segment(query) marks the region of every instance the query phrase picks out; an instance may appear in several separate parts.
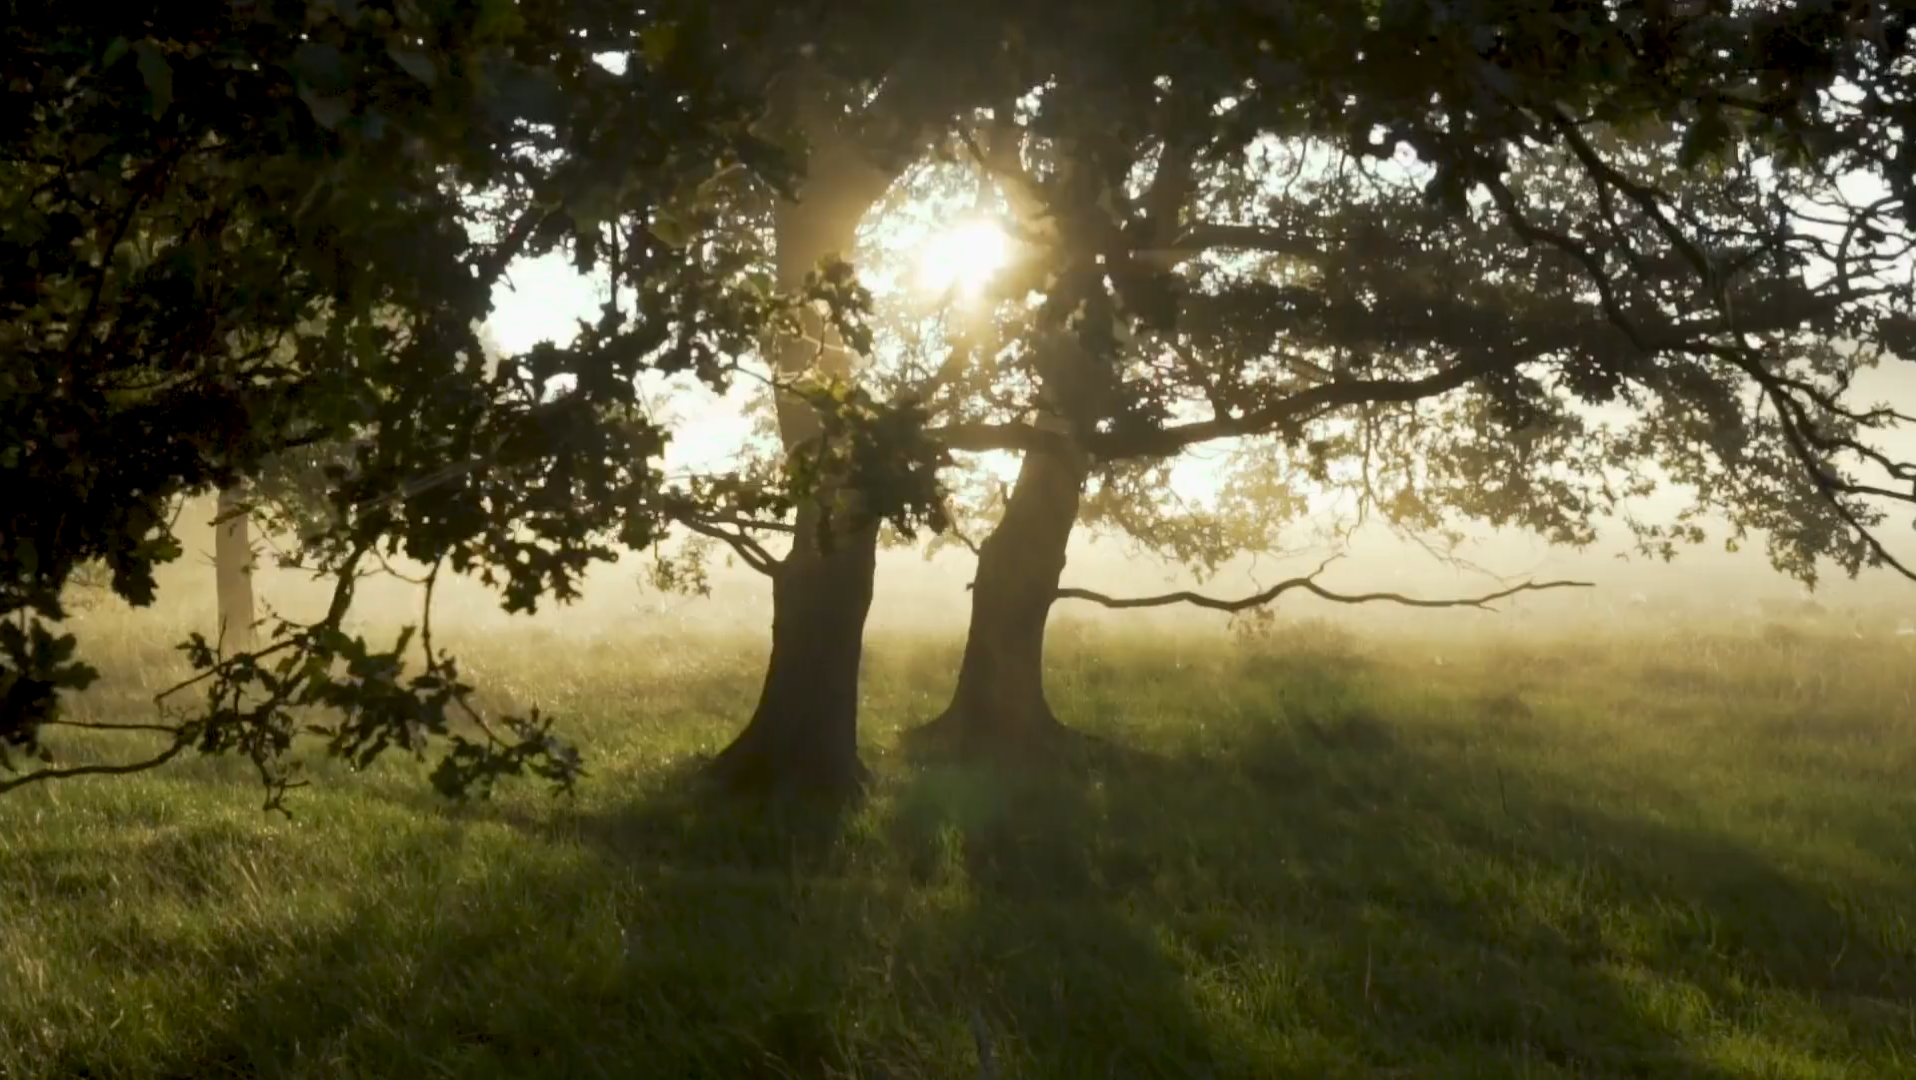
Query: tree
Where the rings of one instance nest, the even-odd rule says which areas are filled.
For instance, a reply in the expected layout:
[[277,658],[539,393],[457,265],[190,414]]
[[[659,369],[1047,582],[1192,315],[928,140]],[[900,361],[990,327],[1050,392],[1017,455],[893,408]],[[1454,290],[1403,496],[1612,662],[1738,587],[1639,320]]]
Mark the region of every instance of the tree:
[[[1230,603],[1187,594],[1120,600],[1058,585],[1084,485],[1096,469],[1168,456],[1207,440],[1269,435],[1265,462],[1287,474],[1355,488],[1364,508],[1430,528],[1464,517],[1531,528],[1563,543],[1586,542],[1594,518],[1621,513],[1657,470],[1695,490],[1695,506],[1672,527],[1638,524],[1644,544],[1662,551],[1703,539],[1706,512],[1728,516],[1734,541],[1765,528],[1777,568],[1813,583],[1820,565],[1902,567],[1875,536],[1881,500],[1916,501],[1916,494],[1857,476],[1858,465],[1908,485],[1916,471],[1869,438],[1907,417],[1845,399],[1857,371],[1908,348],[1909,292],[1891,275],[1908,246],[1889,220],[1894,200],[1846,210],[1840,246],[1821,234],[1840,179],[1790,147],[1854,131],[1855,111],[1828,101],[1788,107],[1788,95],[1736,98],[1761,69],[1719,70],[1672,95],[1632,16],[1594,5],[1567,13],[1624,73],[1556,62],[1532,65],[1552,19],[1522,6],[1414,6],[1365,23],[1354,9],[1324,11],[1311,36],[1228,24],[1208,68],[1141,67],[1117,93],[1102,68],[1082,86],[1052,85],[1027,120],[999,137],[1021,154],[977,154],[1011,188],[1052,289],[1043,313],[1012,330],[1027,381],[1038,388],[1023,420],[1049,437],[1029,451],[998,527],[981,548],[966,655],[950,709],[927,731],[973,751],[1024,750],[1059,730],[1042,695],[1044,616],[1057,595],[1131,607],[1190,600],[1234,610],[1300,588],[1331,596],[1309,577]],[[1697,48],[1775,33],[1768,14],[1701,14],[1660,30]],[[1408,145],[1418,157],[1417,189],[1382,178],[1376,163]],[[1897,156],[1882,141],[1850,157],[1896,186]],[[1884,53],[1871,97],[1884,103],[1908,100]],[[1736,131],[1712,108],[1729,99],[1770,120]],[[1198,257],[1221,250],[1257,257],[1252,269],[1225,270]],[[1629,409],[1631,422],[1607,427],[1587,414],[1591,405]],[[1271,150],[1288,159],[1281,189],[1256,159]],[[1112,116],[1112,101],[1144,103],[1130,126]],[[1327,181],[1296,182],[1313,153]],[[1853,42],[1842,67],[1866,76]]]
[[[1005,540],[982,559],[975,600],[981,622],[971,637],[966,672],[1000,671],[994,676],[962,676],[958,700],[984,702],[958,711],[1003,718],[1021,713],[975,688],[1002,682],[1028,705],[1042,706],[1036,653],[1078,499],[1094,462],[1101,471],[1164,458],[1200,441],[1284,431],[1310,452],[1293,456],[1298,469],[1322,469],[1339,451],[1348,457],[1353,436],[1305,440],[1300,433],[1319,408],[1398,411],[1396,428],[1417,432],[1415,402],[1468,385],[1482,399],[1456,415],[1470,419],[1477,444],[1422,448],[1470,469],[1451,469],[1447,489],[1460,500],[1502,460],[1485,425],[1536,408],[1524,362],[1548,363],[1582,351],[1597,358],[1586,366],[1602,380],[1619,351],[1655,354],[1709,348],[1704,339],[1728,329],[1677,325],[1677,339],[1644,342],[1613,302],[1587,300],[1588,266],[1558,245],[1554,262],[1529,221],[1509,222],[1491,238],[1475,237],[1481,259],[1465,271],[1494,276],[1549,269],[1548,310],[1503,312],[1498,305],[1515,300],[1480,297],[1469,310],[1453,304],[1423,327],[1399,327],[1388,346],[1417,379],[1371,378],[1333,387],[1255,378],[1208,392],[1236,391],[1238,414],[1175,425],[1176,377],[1124,376],[1118,340],[1140,330],[1163,338],[1192,306],[1164,279],[1204,248],[1247,247],[1295,262],[1315,258],[1322,273],[1360,258],[1397,227],[1388,215],[1418,211],[1407,220],[1423,240],[1449,244],[1450,230],[1470,221],[1469,191],[1477,174],[1491,168],[1487,192],[1511,186],[1495,172],[1509,153],[1537,141],[1527,116],[1550,115],[1484,92],[1521,80],[1524,94],[1559,93],[1567,100],[1610,94],[1595,125],[1618,130],[1623,119],[1661,121],[1687,157],[1701,146],[1692,106],[1721,99],[1748,72],[1706,64],[1681,69],[1683,93],[1669,94],[1672,49],[1714,50],[1719,33],[1672,26],[1664,15],[1613,11],[1601,5],[1448,5],[1435,11],[1393,5],[1382,20],[1368,4],[1292,9],[1220,5],[1178,9],[1056,6],[1006,17],[991,24],[997,52],[960,55],[939,73],[967,87],[927,116],[946,116],[962,128],[982,105],[999,120],[1014,115],[1013,101],[1037,93],[1042,103],[1023,126],[1001,134],[1007,147],[1016,139],[1033,169],[1013,168],[1012,196],[1038,204],[1025,218],[1042,218],[1049,258],[1013,284],[1012,293],[1034,288],[1048,296],[1048,320],[1023,327],[1024,350],[1010,367],[1014,380],[1040,387],[1039,422],[1013,408],[983,419],[961,403],[956,418],[932,428],[933,444],[946,450],[1018,448],[1027,452],[1023,489],[1049,496],[1012,497]],[[1318,238],[1315,251],[1272,247],[1279,228],[1219,229],[1197,238],[1186,236],[1181,215],[1201,197],[1214,203],[1250,146],[1268,138],[1312,139],[1363,162],[1408,140],[1423,157],[1434,208],[1404,198],[1352,226],[1362,236]],[[858,629],[869,594],[871,530],[835,537],[848,569],[835,595],[839,615],[806,618],[788,586],[780,598],[775,648],[764,700],[819,701],[804,682],[777,678],[779,655],[803,656],[813,669],[836,671],[830,720],[801,708],[783,709],[791,747],[834,746],[835,768],[792,765],[793,771],[843,777],[857,774],[850,688],[855,680]],[[1437,340],[1456,358],[1488,324],[1537,328],[1566,315],[1554,338],[1484,361],[1435,372],[1419,368],[1417,335],[1437,333],[1444,318],[1458,321],[1450,340]],[[1278,288],[1267,278],[1208,301],[1216,330],[1248,315],[1269,341],[1296,334],[1298,290]],[[1581,536],[1576,486],[1543,476],[1499,509],[1477,499],[1475,512],[1494,517],[1524,514],[1559,538]],[[1614,228],[1629,234],[1615,251],[1656,249],[1663,262],[1639,274],[1634,288],[1650,294],[1650,312],[1671,310],[1656,293],[1691,273],[1646,215]],[[720,773],[746,772],[761,780],[786,768],[763,704],[744,738],[721,756]],[[1371,317],[1367,301],[1349,292],[1315,299],[1346,325],[1313,327],[1312,349],[1372,349],[1350,323]],[[1600,447],[1595,437],[1561,429],[1529,433],[1525,463],[1594,464]],[[980,394],[999,402],[1003,391],[942,373],[893,399],[921,412],[937,412],[932,397]],[[834,250],[843,251],[876,183],[864,188],[834,183],[832,192],[858,190],[844,212],[805,215],[814,228],[831,217],[839,224]],[[1565,56],[1555,38],[1567,24],[1586,26],[1603,47],[1594,59]],[[1440,500],[1423,505],[1405,488],[1390,504],[1408,519],[1425,523],[1447,510]],[[826,109],[827,124],[812,133],[814,149],[845,131],[843,112]],[[1768,330],[1779,334],[1813,315],[1829,325],[1830,309],[1796,310]],[[1164,179],[1123,197],[1124,177],[1141,172]],[[1063,317],[1087,314],[1088,335],[1062,333]],[[970,148],[980,158],[992,156],[990,133],[980,133]],[[1751,196],[1746,177],[1739,209],[1747,211],[1772,195]],[[1401,437],[1390,452],[1402,462],[1418,445]],[[975,350],[973,342],[947,341],[954,356]],[[1242,352],[1248,343],[1218,341],[1212,347]],[[1371,291],[1396,289],[1398,282],[1373,279]],[[1240,355],[1213,358],[1228,368],[1247,359]],[[1660,145],[1653,134],[1623,145]],[[989,659],[1008,652],[1022,657],[1015,663]],[[1549,50],[1524,52],[1547,37]],[[872,476],[856,485],[867,496]],[[849,354],[831,352],[835,366]]]
[[[267,459],[323,444],[346,448],[323,468],[328,508],[305,538],[305,562],[337,583],[327,613],[237,657],[191,642],[206,699],[154,757],[122,767],[32,770],[0,785],[147,766],[191,749],[247,752],[277,792],[299,707],[328,709],[327,748],[357,761],[451,736],[438,779],[448,791],[512,770],[569,781],[578,761],[537,716],[453,728],[467,689],[420,619],[423,669],[407,667],[411,631],[382,648],[340,629],[357,580],[395,554],[496,585],[514,610],[571,597],[583,570],[680,527],[724,541],[777,578],[774,646],[759,709],[715,771],[736,786],[842,789],[857,781],[854,685],[878,533],[941,522],[935,472],[955,450],[1025,451],[1041,544],[996,543],[976,601],[997,604],[1049,576],[1090,473],[1165,459],[1206,439],[1273,435],[1299,469],[1382,446],[1407,513],[1558,514],[1572,529],[1608,459],[1661,461],[1752,524],[1793,528],[1784,550],[1862,562],[1881,557],[1867,500],[1900,493],[1828,467],[1848,455],[1910,479],[1859,434],[1894,417],[1840,401],[1850,355],[1804,342],[1800,327],[1889,347],[1908,299],[1874,280],[1908,202],[1845,210],[1851,243],[1827,244],[1803,223],[1806,200],[1832,190],[1827,165],[1877,169],[1892,193],[1908,195],[1906,13],[1793,5],[1442,4],[800,5],[338,4],[263,1],[240,9],[87,16],[36,10],[4,29],[10,76],[0,108],[0,258],[38,276],[0,284],[0,347],[9,351],[0,462],[27,497],[0,512],[0,654],[0,745],[36,752],[60,691],[90,677],[58,624],[61,588],[77,566],[103,559],[123,596],[150,602],[153,565],[178,553],[160,510],[179,497],[260,477]],[[1032,279],[1047,301],[1017,329],[1021,347],[969,377],[960,340],[949,373],[886,399],[848,376],[868,332],[855,279],[835,260],[900,166],[984,115],[1001,128],[1041,89],[1030,123],[972,140],[981,159],[1028,142],[1013,194],[1046,212]],[[786,467],[776,480],[669,485],[653,466],[666,434],[638,406],[639,372],[688,372],[717,385],[754,348],[772,354]],[[1319,141],[1363,161],[1408,144],[1427,168],[1435,209],[1357,199],[1299,249],[1265,218],[1182,220],[1185,207],[1220,208],[1258,140]],[[1214,291],[1179,285],[1196,248],[1230,246],[1325,267],[1405,296],[1386,271],[1430,271],[1410,252],[1362,253],[1402,228],[1449,243],[1500,296],[1466,296],[1373,342],[1325,319],[1374,318],[1363,297],[1255,272]],[[486,364],[472,329],[508,261],[561,248],[613,280],[614,298],[575,341]],[[1619,439],[1567,419],[1543,373],[1590,397],[1646,395],[1648,423]],[[1571,305],[1570,342],[1476,349],[1474,316],[1540,327],[1550,298]],[[985,620],[1039,645],[1051,593],[1041,589]],[[750,538],[759,511],[782,520],[793,552],[773,561]],[[1319,374],[1266,363],[1269,343],[1298,333]],[[1324,410],[1382,416],[1388,439],[1369,445]],[[1165,374],[1180,344],[1232,378]],[[1813,256],[1838,266],[1830,282],[1801,280]],[[1865,89],[1860,104],[1831,96],[1837,76]],[[1677,148],[1681,169],[1632,151]],[[1735,392],[1753,386],[1767,405],[1759,416]]]
[[236,484],[220,488],[216,505],[214,554],[217,616],[217,645],[221,655],[252,651],[256,645],[255,627],[258,620],[254,590],[255,553],[250,514],[244,490]]
[[[855,384],[853,360],[869,343],[862,326],[846,337],[809,318],[794,333],[769,343],[778,433],[790,473],[799,481],[787,555],[773,561],[744,532],[716,530],[710,521],[689,524],[732,545],[773,580],[773,645],[758,703],[745,729],[711,764],[715,779],[735,789],[844,793],[863,782],[857,754],[857,686],[880,532],[888,520],[911,532],[922,522],[941,527],[932,471],[944,456],[909,437],[921,413],[911,401],[883,401]],[[769,208],[776,286],[785,291],[836,289],[842,306],[862,308],[868,304],[842,260],[854,250],[859,224],[902,172],[964,114],[981,91],[995,88],[1004,27],[1015,21],[1008,10],[1000,22],[977,10],[855,5],[792,31],[814,49],[813,59],[787,75],[776,91],[776,129],[805,155],[804,182]],[[826,274],[808,287],[808,277],[823,267]]]
[[[504,772],[532,771],[568,783],[578,763],[538,716],[453,725],[469,691],[422,621],[423,668],[406,671],[411,628],[385,648],[341,629],[357,581],[393,553],[494,584],[514,609],[569,597],[587,565],[654,541],[667,521],[654,462],[663,437],[636,408],[635,374],[650,369],[706,371],[792,310],[790,298],[751,295],[675,244],[606,227],[693,199],[701,181],[734,165],[786,182],[783,156],[752,132],[762,99],[747,73],[720,62],[736,39],[705,5],[598,11],[555,3],[264,3],[212,9],[171,6],[98,15],[31,7],[1,30],[9,60],[0,108],[0,264],[34,270],[0,282],[0,346],[10,358],[0,385],[0,460],[12,497],[0,514],[0,741],[7,770],[46,754],[43,733],[59,726],[58,695],[92,680],[72,634],[58,634],[62,588],[78,566],[103,561],[117,593],[138,605],[154,599],[153,566],[180,554],[163,510],[179,499],[259,477],[270,458],[329,443],[351,451],[325,467],[330,512],[304,543],[309,566],[335,581],[330,608],[312,624],[279,623],[260,649],[224,657],[201,637],[187,643],[204,704],[161,726],[158,752],[127,764],[33,767],[0,781],[0,791],[60,777],[141,770],[191,750],[248,754],[277,800],[302,707],[331,711],[317,730],[330,752],[364,764],[392,745],[417,754],[434,735],[451,741],[434,780],[450,792]],[[487,364],[475,332],[506,263],[563,245],[587,268],[604,262],[627,297],[573,343]],[[618,73],[593,58],[617,48],[638,59]]]

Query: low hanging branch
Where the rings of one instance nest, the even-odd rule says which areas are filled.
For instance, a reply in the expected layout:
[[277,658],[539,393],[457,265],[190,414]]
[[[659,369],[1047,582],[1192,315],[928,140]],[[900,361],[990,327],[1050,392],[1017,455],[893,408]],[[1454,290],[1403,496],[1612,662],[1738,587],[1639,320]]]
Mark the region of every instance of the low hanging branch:
[[[692,532],[726,543],[749,568],[769,577],[776,577],[782,561],[744,532],[745,527],[763,527],[762,523],[732,522],[689,515],[675,518]],[[740,526],[735,530],[723,528],[723,524],[734,524]],[[792,531],[788,526],[781,525],[779,531]]]
[[1084,600],[1114,609],[1134,609],[1186,604],[1233,614],[1270,603],[1285,593],[1300,589],[1327,600],[1347,604],[1386,602],[1421,608],[1453,608],[1464,607],[1493,611],[1492,603],[1520,593],[1554,589],[1595,587],[1591,582],[1560,580],[1521,583],[1482,596],[1444,599],[1422,599],[1389,592],[1349,594],[1332,591],[1318,584],[1316,580],[1325,567],[1321,566],[1310,574],[1285,580],[1259,592],[1235,599],[1216,598],[1187,590],[1152,596],[1123,598],[1110,596],[1093,590],[1069,587],[1058,589],[1057,598]]

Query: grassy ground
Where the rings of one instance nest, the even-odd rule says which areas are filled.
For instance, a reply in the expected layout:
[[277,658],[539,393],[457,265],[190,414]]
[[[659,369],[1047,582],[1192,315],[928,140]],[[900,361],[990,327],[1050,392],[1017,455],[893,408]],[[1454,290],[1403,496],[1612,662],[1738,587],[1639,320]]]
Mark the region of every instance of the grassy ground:
[[[1252,646],[1061,634],[1052,683],[1062,716],[1134,749],[1037,782],[910,764],[887,752],[898,725],[929,716],[948,687],[952,648],[879,642],[867,671],[870,756],[881,778],[871,801],[847,821],[764,824],[692,800],[674,778],[745,715],[760,659],[755,648],[551,640],[477,641],[465,650],[476,676],[499,696],[551,705],[591,752],[595,774],[572,803],[521,788],[467,811],[439,807],[404,763],[356,776],[323,767],[290,822],[264,817],[238,763],[191,763],[156,776],[25,791],[0,801],[0,1077],[978,1077],[981,1042],[998,1077],[1916,1077],[1916,639],[1839,640],[1676,633],[1635,640],[1346,641],[1307,628]],[[166,676],[165,641],[128,633],[90,710],[134,709]]]

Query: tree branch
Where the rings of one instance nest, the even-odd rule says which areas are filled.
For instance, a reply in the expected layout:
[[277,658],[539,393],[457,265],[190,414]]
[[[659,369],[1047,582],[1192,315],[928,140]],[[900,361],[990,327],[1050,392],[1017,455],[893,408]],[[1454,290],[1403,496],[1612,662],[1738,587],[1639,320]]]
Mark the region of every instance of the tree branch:
[[752,569],[768,577],[777,577],[780,563],[762,546],[750,537],[738,532],[733,532],[694,517],[687,516],[676,518],[679,522],[698,534],[723,542],[730,546],[742,561]]
[[933,426],[925,429],[925,434],[949,449],[964,452],[1015,451],[1034,452],[1063,452],[1070,449],[1071,438],[1062,432],[1046,430],[1020,423],[961,423]]
[[1163,243],[1178,235],[1179,218],[1195,189],[1194,169],[1196,161],[1196,147],[1191,140],[1172,133],[1163,140],[1152,179],[1141,200],[1141,206],[1149,234],[1155,242]]
[[491,250],[475,261],[474,267],[479,285],[489,290],[495,285],[509,264],[519,256],[530,238],[551,212],[535,205],[527,208],[520,213],[509,230]]
[[1303,240],[1295,234],[1255,225],[1207,222],[1196,222],[1184,230],[1162,249],[1137,252],[1140,257],[1152,256],[1177,261],[1213,250],[1254,251],[1287,255],[1300,258],[1321,258],[1326,254],[1321,247]]
[[1530,357],[1522,356],[1495,361],[1480,359],[1460,362],[1420,378],[1408,380],[1355,379],[1315,385],[1256,410],[1173,427],[1091,435],[1087,447],[1102,460],[1147,456],[1168,456],[1194,444],[1235,436],[1261,434],[1297,423],[1313,412],[1367,403],[1409,403],[1452,391],[1495,369],[1514,367]]
[[1389,592],[1350,594],[1335,592],[1317,584],[1316,579],[1325,567],[1321,566],[1309,575],[1287,579],[1259,592],[1235,599],[1221,599],[1186,590],[1146,597],[1117,598],[1088,589],[1067,587],[1058,589],[1057,598],[1085,600],[1113,609],[1149,608],[1185,604],[1228,613],[1235,613],[1270,603],[1286,592],[1302,590],[1332,602],[1357,604],[1382,601],[1417,608],[1471,608],[1492,611],[1491,603],[1520,593],[1553,589],[1593,587],[1595,583],[1563,580],[1521,583],[1495,592],[1473,597],[1430,600],[1411,597]]
[[85,730],[121,732],[138,732],[173,735],[177,735],[180,729],[175,725],[135,723],[100,722],[61,719],[57,717],[43,722],[44,726],[57,726]]
[[151,758],[136,762],[115,765],[93,764],[61,768],[40,769],[0,781],[0,795],[38,782],[67,779],[91,775],[127,775],[147,771],[164,765],[189,747],[192,740],[179,738],[179,733],[175,732],[177,741],[164,751]]

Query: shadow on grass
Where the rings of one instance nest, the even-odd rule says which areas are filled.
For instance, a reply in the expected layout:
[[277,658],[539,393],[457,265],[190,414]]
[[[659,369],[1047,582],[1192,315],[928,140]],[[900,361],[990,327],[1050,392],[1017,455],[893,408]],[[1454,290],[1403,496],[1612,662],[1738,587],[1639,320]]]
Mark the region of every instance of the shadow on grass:
[[[1371,711],[1361,686],[1378,675],[1347,656],[1331,663],[1258,657],[1244,674],[1270,690],[1248,698],[1226,733],[1136,732],[1149,751],[1090,741],[1069,767],[1025,776],[879,760],[880,784],[869,804],[830,814],[707,800],[687,775],[605,777],[627,800],[522,813],[509,805],[435,814],[392,814],[339,830],[365,880],[329,900],[317,879],[249,895],[246,878],[218,873],[259,843],[234,825],[49,853],[19,870],[45,903],[76,903],[113,886],[111,864],[146,867],[174,904],[226,907],[228,922],[178,941],[140,928],[93,927],[94,959],[120,987],[161,979],[181,998],[145,1046],[103,1027],[50,1076],[977,1077],[981,1041],[1001,1077],[1613,1077],[1898,1076],[1895,1047],[1914,1034],[1912,960],[1880,913],[1898,900],[1853,883],[1811,882],[1729,837],[1655,820],[1647,808],[1597,807]],[[1485,726],[1511,741],[1528,737],[1521,702],[1485,701]],[[380,836],[381,822],[410,822],[407,834]],[[260,873],[298,874],[291,856]]]
[[[897,797],[890,838],[918,885],[951,888],[965,900],[933,933],[1002,943],[1004,927],[1019,924],[1031,943],[973,977],[997,983],[998,1022],[1012,1031],[1032,1076],[1587,1076],[1720,1078],[1783,1075],[1900,1075],[1916,1025],[1916,958],[1910,954],[1909,897],[1788,873],[1734,838],[1577,803],[1570,794],[1487,767],[1440,739],[1400,737],[1397,724],[1368,712],[1354,686],[1371,673],[1349,656],[1332,665],[1260,659],[1258,673],[1289,700],[1224,744],[1147,753],[1088,740],[1074,768],[1018,777],[942,765],[918,768]],[[1528,717],[1520,702],[1492,696],[1481,703],[1487,726],[1517,731]],[[1047,993],[1047,969],[1073,988],[1064,997]],[[1092,1048],[1112,1053],[1107,1067],[1089,1059]]]
[[[344,905],[319,904],[250,926],[227,925],[210,935],[168,933],[145,919],[88,928],[91,949],[116,984],[161,980],[179,990],[159,995],[179,1027],[159,1047],[106,1036],[68,1040],[68,1053],[46,1066],[46,1076],[251,1077],[831,1077],[864,1075],[847,1038],[847,1000],[854,979],[878,960],[861,932],[869,911],[882,904],[882,882],[801,872],[792,859],[815,866],[814,829],[758,829],[661,803],[645,828],[622,835],[618,848],[527,842],[527,836],[444,821],[413,839],[381,843],[388,875],[362,884]],[[114,850],[112,858],[144,868],[168,899],[194,906],[234,887],[207,870],[245,842],[244,829],[186,828]],[[102,884],[99,849],[44,853],[26,875],[76,891]]]

